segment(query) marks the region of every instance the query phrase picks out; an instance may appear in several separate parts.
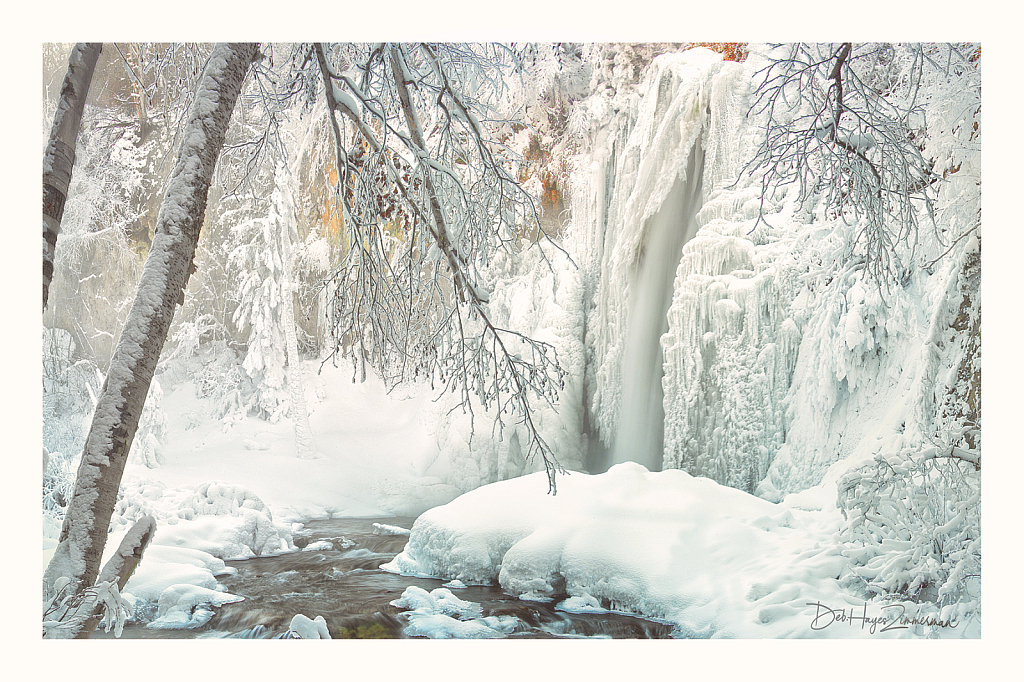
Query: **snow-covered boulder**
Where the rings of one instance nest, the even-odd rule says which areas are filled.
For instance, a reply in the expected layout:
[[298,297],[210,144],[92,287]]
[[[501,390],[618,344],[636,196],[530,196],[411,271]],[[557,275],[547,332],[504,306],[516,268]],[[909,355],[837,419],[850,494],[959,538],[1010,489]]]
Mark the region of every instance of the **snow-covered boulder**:
[[295,635],[295,638],[302,639],[332,639],[325,620],[323,616],[316,616],[313,620],[302,614],[296,614],[291,621],[289,627],[289,633]]
[[510,616],[481,618],[482,607],[478,604],[455,597],[448,588],[440,587],[429,592],[416,586],[408,586],[400,598],[391,602],[391,606],[412,611],[407,615],[408,623],[404,631],[406,635],[414,637],[427,637],[433,639],[477,639],[500,638],[515,630],[519,623],[517,619]]
[[[382,569],[405,574],[429,575],[477,584],[497,581],[506,592],[526,598],[564,600],[565,610],[605,608],[673,621],[690,637],[758,637],[867,636],[852,627],[811,628],[817,602],[837,609],[862,608],[864,602],[854,604],[837,582],[845,561],[832,539],[839,516],[805,513],[675,469],[652,474],[638,464],[624,463],[597,477],[577,473],[559,478],[557,497],[548,495],[543,472],[486,486],[423,514],[415,523],[406,549]],[[404,595],[402,605],[434,611],[421,593]]]
[[157,618],[149,623],[147,627],[158,629],[193,629],[206,624],[214,614],[213,608],[229,603],[242,601],[243,597],[189,584],[178,584],[169,587],[161,594],[158,604]]

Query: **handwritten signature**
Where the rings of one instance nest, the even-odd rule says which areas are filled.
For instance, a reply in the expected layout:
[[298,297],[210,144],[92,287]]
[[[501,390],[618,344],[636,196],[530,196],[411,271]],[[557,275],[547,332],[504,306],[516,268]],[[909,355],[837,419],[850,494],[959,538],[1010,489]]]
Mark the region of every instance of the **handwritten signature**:
[[877,616],[868,616],[866,602],[863,606],[861,615],[857,615],[855,607],[834,609],[819,602],[807,602],[806,605],[815,607],[816,611],[811,623],[811,630],[822,630],[836,623],[854,625],[859,621],[861,629],[868,628],[871,634],[875,634],[877,628],[881,625],[880,633],[889,631],[906,629],[912,626],[921,625],[948,628],[956,628],[959,624],[954,617],[944,620],[931,616],[907,616],[904,604],[892,604],[880,606],[882,614]]

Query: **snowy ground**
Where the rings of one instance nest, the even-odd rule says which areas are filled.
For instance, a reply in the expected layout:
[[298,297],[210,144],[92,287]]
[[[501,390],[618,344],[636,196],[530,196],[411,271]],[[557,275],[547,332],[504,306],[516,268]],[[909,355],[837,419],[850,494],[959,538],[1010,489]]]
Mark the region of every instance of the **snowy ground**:
[[[317,376],[318,362],[307,367],[307,401],[319,459],[297,459],[291,421],[285,418],[274,424],[251,416],[230,426],[207,417],[211,406],[197,397],[191,380],[166,389],[162,405],[168,423],[162,450],[163,464],[155,469],[129,462],[122,483],[122,496],[115,510],[107,552],[111,554],[136,517],[151,513],[159,527],[147,555],[123,591],[143,609],[157,603],[157,627],[199,626],[198,618],[212,616],[208,608],[194,608],[198,605],[223,603],[215,576],[227,570],[223,560],[295,551],[290,535],[306,520],[315,518],[414,515],[455,498],[460,491],[429,474],[439,455],[430,422],[435,410],[425,387],[412,386],[400,394],[387,394],[381,381],[371,374],[365,383],[351,382],[351,369],[328,366]],[[44,526],[42,566],[44,570],[54,550],[58,528]]]
[[561,478],[557,497],[545,495],[543,473],[481,487],[444,506],[426,512],[415,523],[407,549],[384,568],[401,574],[450,578],[473,584],[498,580],[505,591],[525,599],[558,599],[564,611],[611,609],[676,622],[683,635],[697,638],[834,637],[980,637],[978,620],[932,629],[909,622],[926,614],[915,604],[870,605],[842,589],[837,580],[846,562],[834,537],[840,526],[839,513],[828,509],[802,510],[812,495],[793,496],[779,505],[676,469],[652,474],[636,463],[624,463],[599,476],[575,474]]
[[[865,637],[922,636],[922,627],[882,631],[898,612],[865,603],[842,590],[835,580],[844,564],[834,537],[841,521],[834,504],[834,475],[820,485],[776,504],[675,469],[655,474],[629,462],[596,477],[578,473],[560,477],[557,497],[549,496],[543,472],[486,486],[461,496],[430,473],[442,464],[430,425],[437,408],[423,388],[389,396],[376,378],[354,385],[349,371],[327,367],[319,377],[309,373],[308,389],[319,460],[297,459],[289,420],[273,424],[251,417],[230,427],[203,417],[204,404],[188,381],[169,389],[162,405],[169,420],[161,467],[128,466],[108,548],[112,552],[131,521],[144,512],[157,517],[159,531],[124,593],[158,627],[195,627],[209,619],[215,606],[235,599],[222,591],[215,577],[227,570],[223,560],[296,550],[290,538],[302,520],[332,516],[420,515],[406,550],[386,568],[395,572],[481,583],[497,579],[507,592],[529,599],[559,599],[561,610],[619,610],[675,622],[684,633],[698,637]],[[977,622],[935,630],[939,636],[979,636]],[[56,541],[44,532],[43,568]],[[417,627],[435,630],[443,626],[418,616]],[[901,613],[915,615],[912,604]]]

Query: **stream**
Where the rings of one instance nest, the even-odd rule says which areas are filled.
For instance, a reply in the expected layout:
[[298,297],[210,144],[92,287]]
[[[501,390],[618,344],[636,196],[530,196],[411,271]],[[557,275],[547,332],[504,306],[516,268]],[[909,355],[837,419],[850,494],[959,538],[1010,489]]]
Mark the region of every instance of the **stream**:
[[[390,605],[412,584],[429,592],[444,585],[448,580],[408,577],[382,571],[378,568],[403,550],[408,539],[405,535],[375,535],[374,522],[410,529],[416,517],[391,517],[387,518],[345,518],[308,521],[294,537],[296,546],[306,547],[326,541],[332,547],[225,562],[238,572],[217,578],[229,593],[244,597],[242,601],[218,607],[210,621],[200,628],[181,630],[154,629],[132,622],[126,624],[121,638],[203,639],[210,638],[274,638],[285,634],[293,616],[300,613],[312,618],[323,616],[333,637],[405,638],[406,612]],[[575,638],[658,639],[684,636],[673,625],[613,612],[577,614],[555,610],[555,603],[524,601],[503,593],[498,585],[451,589],[459,599],[480,604],[484,616],[513,616],[518,619],[514,630],[505,635],[510,638]],[[114,634],[96,630],[93,638],[112,638]]]

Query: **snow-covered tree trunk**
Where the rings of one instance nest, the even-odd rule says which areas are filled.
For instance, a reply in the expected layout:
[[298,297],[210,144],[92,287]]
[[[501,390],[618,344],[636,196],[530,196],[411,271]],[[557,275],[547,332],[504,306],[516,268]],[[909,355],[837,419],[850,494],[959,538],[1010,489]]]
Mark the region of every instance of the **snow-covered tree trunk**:
[[76,155],[76,143],[86,100],[94,71],[102,47],[102,43],[80,43],[75,45],[70,56],[68,70],[63,83],[48,144],[44,153],[42,183],[43,189],[42,233],[43,239],[43,310],[47,306],[49,286],[53,275],[56,243],[60,228]]
[[[146,515],[136,521],[123,538],[115,553],[104,566],[97,580],[97,584],[106,582],[116,585],[119,594],[122,590],[140,562],[156,531],[157,523],[153,516]],[[100,623],[102,614],[94,613],[82,626],[79,637],[88,637]]]
[[131,310],[119,340],[96,407],[55,554],[44,574],[44,595],[51,595],[58,577],[68,577],[76,593],[95,584],[120,483],[149,387],[177,305],[183,300],[205,212],[211,180],[233,110],[249,67],[258,54],[255,43],[215,45],[203,74],[185,127],[168,187],[158,215],[154,239]]

